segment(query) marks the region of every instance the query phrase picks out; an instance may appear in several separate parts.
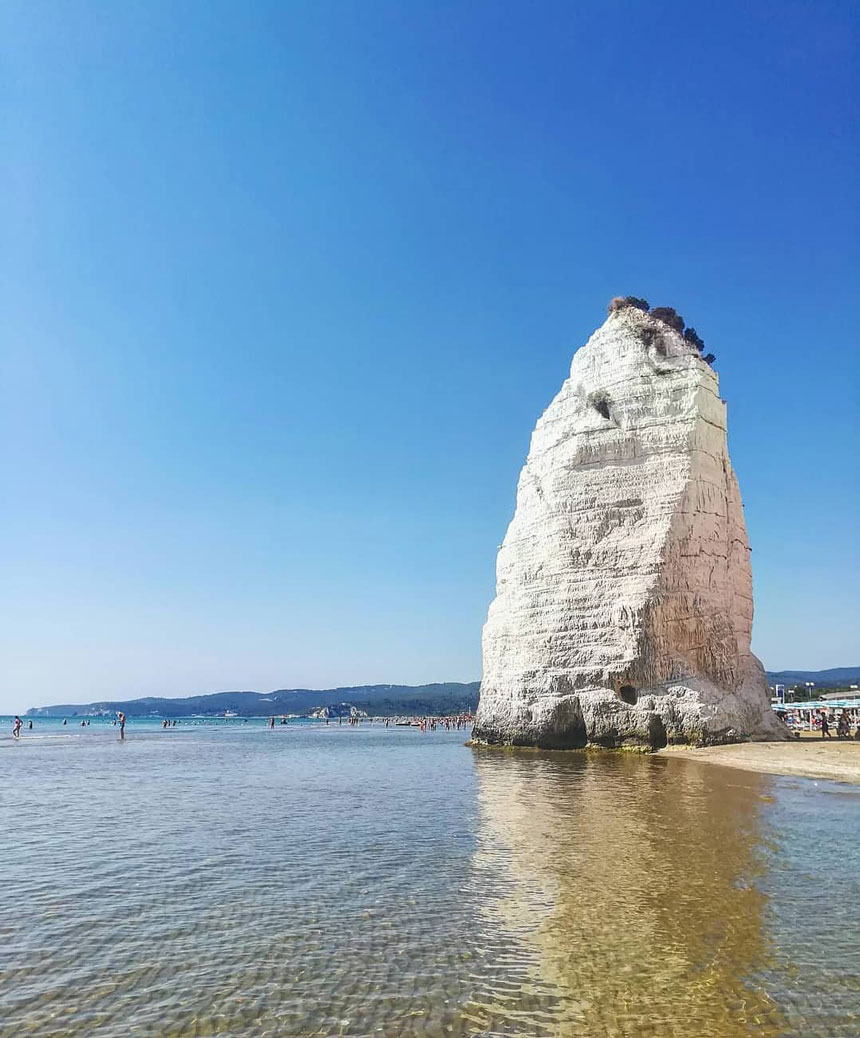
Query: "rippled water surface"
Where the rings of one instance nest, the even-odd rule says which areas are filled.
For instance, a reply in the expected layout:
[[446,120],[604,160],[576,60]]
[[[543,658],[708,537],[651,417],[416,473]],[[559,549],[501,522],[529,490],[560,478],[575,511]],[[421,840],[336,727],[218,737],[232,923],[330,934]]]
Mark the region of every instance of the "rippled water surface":
[[680,760],[608,754],[521,754],[466,749],[463,733],[323,725],[180,727],[168,731],[133,723],[124,742],[106,725],[71,731],[41,722],[17,744],[0,740],[3,845],[0,914],[0,1035],[360,1035],[677,1036],[857,1036],[860,1032],[860,797],[856,788],[754,775]]

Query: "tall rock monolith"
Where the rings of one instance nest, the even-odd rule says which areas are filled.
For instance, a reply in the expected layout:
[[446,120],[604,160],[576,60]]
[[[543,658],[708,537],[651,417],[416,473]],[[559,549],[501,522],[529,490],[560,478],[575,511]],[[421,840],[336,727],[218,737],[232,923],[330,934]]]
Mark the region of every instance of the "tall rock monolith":
[[483,677],[474,734],[475,741],[556,748],[637,745],[655,748],[668,743],[706,744],[787,737],[771,708],[763,666],[750,650],[753,607],[750,553],[739,489],[727,451],[726,412],[714,370],[700,354],[700,339],[680,334],[684,324],[670,311],[649,312],[620,298],[612,302],[608,319],[574,355],[569,377],[536,426],[518,485],[516,511],[497,556],[497,591],[483,632]]

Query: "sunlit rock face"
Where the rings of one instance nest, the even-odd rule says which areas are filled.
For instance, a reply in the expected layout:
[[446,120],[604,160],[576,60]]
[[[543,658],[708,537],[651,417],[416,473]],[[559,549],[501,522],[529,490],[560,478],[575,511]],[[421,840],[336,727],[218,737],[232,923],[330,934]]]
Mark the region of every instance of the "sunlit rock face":
[[474,736],[477,741],[560,748],[633,744],[655,747],[670,742],[701,744],[786,737],[771,709],[763,667],[750,650],[753,604],[749,549],[739,489],[727,452],[725,406],[719,395],[717,375],[694,348],[668,324],[632,306],[623,306],[575,353],[569,377],[536,426],[518,487],[516,511],[497,557],[497,591],[483,634],[483,678]]

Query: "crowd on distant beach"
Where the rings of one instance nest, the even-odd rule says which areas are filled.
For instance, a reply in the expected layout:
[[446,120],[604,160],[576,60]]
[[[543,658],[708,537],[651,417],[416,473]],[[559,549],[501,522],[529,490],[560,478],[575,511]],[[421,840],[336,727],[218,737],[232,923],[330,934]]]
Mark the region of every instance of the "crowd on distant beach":
[[417,725],[422,732],[433,731],[443,727],[446,731],[455,730],[459,730],[471,725],[473,720],[471,715],[462,715],[454,718],[444,717],[445,718],[427,717],[413,720],[413,725],[417,720]]
[[[383,725],[386,729],[392,726],[416,728],[423,733],[440,730],[451,731],[459,731],[470,727],[473,723],[473,715],[469,712],[453,716],[374,717],[351,715],[346,718],[348,726],[358,727],[361,723]],[[120,740],[125,738],[126,714],[118,710],[116,717],[111,720],[111,726],[118,727]],[[19,740],[25,722],[17,715],[13,719],[12,734],[14,739]],[[161,722],[162,730],[176,727],[182,721],[164,718]],[[275,729],[276,718],[272,715],[267,721],[269,729]],[[81,728],[90,727],[91,721],[88,717],[80,720]],[[277,723],[287,725],[290,719],[284,714]],[[32,731],[34,724],[32,719],[27,720],[27,729]],[[342,725],[344,720],[342,716],[337,718],[338,725]],[[234,719],[248,724],[249,718]],[[325,724],[329,725],[333,719],[325,717]],[[68,725],[68,719],[63,718],[62,725]],[[214,723],[207,720],[202,723]]]
[[[412,727],[419,728],[422,732],[439,730],[443,728],[447,731],[464,729],[471,726],[473,722],[473,716],[470,712],[453,716],[440,716],[384,717],[380,716],[372,717],[353,714],[346,717],[347,725],[356,727],[363,723],[372,724],[380,724],[387,728],[392,726],[401,727]],[[275,717],[269,717],[269,728],[275,728]],[[345,718],[340,715],[337,719],[337,724],[342,726]],[[326,717],[323,722],[328,725],[335,719]],[[280,723],[287,724],[287,717],[282,717]]]
[[799,712],[786,711],[779,714],[780,718],[793,733],[799,737],[801,731],[809,731],[820,734],[822,739],[833,738],[834,728],[838,739],[847,739],[852,738],[851,727],[855,728],[853,736],[855,740],[860,741],[860,710],[853,713],[848,708],[843,708],[837,716],[825,709],[821,709],[811,715],[808,720]]

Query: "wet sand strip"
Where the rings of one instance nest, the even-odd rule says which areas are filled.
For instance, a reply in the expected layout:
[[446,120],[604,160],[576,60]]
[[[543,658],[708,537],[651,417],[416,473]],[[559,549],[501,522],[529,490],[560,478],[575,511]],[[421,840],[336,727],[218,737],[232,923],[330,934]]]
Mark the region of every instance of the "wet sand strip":
[[790,742],[768,743],[758,742],[699,748],[670,746],[658,752],[663,755],[716,764],[755,772],[796,776],[860,784],[860,742],[853,740],[823,740],[818,736],[814,738],[804,738]]

